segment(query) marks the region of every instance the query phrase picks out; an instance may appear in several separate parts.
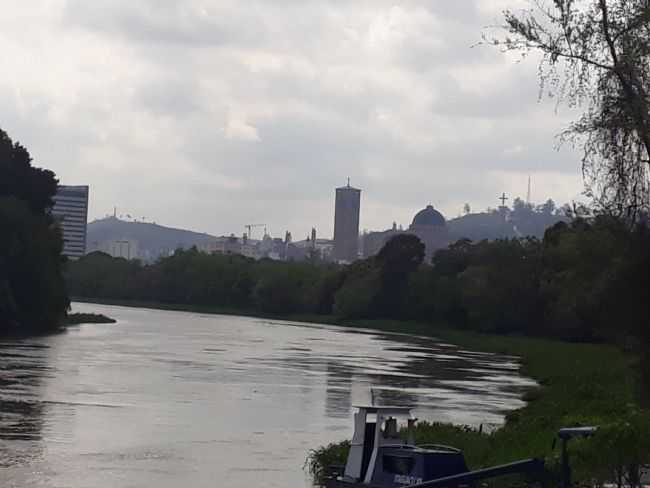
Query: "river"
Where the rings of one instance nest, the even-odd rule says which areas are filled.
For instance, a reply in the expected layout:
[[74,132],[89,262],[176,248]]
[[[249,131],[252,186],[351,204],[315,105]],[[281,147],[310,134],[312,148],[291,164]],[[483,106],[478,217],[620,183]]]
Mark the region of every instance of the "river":
[[274,320],[74,303],[74,311],[103,313],[118,320],[118,324],[90,324],[70,328],[64,333],[46,337],[0,341],[0,484],[4,487],[88,488],[129,487],[185,488],[206,487],[267,487],[298,488],[312,486],[302,467],[310,448],[351,437],[352,405],[370,403],[414,406],[417,418],[475,425],[499,425],[508,411],[522,406],[521,393],[534,382],[519,375],[516,358],[468,351],[432,339]]

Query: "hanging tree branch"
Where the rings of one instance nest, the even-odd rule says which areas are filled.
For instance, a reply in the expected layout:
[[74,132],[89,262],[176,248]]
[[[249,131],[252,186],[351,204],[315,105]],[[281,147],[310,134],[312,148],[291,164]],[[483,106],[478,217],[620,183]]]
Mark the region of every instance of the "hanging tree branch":
[[583,113],[562,135],[564,139],[572,139],[583,146],[583,171],[587,191],[602,208],[635,218],[640,210],[647,210],[650,205],[650,101],[647,96],[650,86],[650,0],[532,0],[535,8],[519,13],[504,11],[506,36],[486,39],[492,44],[509,51],[541,52],[540,75],[541,86],[570,105],[582,107]]

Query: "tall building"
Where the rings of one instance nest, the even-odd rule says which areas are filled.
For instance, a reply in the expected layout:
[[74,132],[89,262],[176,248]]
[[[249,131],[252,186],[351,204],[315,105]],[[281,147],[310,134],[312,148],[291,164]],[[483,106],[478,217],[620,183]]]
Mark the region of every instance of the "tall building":
[[86,253],[87,216],[89,188],[88,186],[59,186],[56,194],[54,197],[54,205],[52,209],[52,214],[58,221],[62,229],[64,244],[63,254],[69,258],[73,259],[77,259]]
[[348,180],[347,186],[336,188],[335,213],[334,238],[334,247],[333,258],[338,261],[352,262],[358,258],[359,233],[360,201],[361,190],[351,187]]

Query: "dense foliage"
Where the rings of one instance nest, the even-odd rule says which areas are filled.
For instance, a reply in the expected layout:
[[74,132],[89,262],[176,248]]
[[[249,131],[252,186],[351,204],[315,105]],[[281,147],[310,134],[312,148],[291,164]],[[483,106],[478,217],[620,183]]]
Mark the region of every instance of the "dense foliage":
[[612,210],[634,215],[640,210],[647,210],[650,199],[650,5],[647,0],[553,0],[553,2],[531,2],[535,7],[522,11],[505,10],[506,36],[490,40],[497,46],[526,54],[532,52],[541,55],[540,72],[543,92],[567,101],[570,107],[581,107],[581,115],[566,131],[564,135],[577,141],[584,148],[583,169],[588,187],[598,203]]
[[109,324],[116,323],[116,320],[101,314],[87,313],[67,313],[65,324],[69,326],[73,325],[90,324]]
[[389,241],[378,255],[345,267],[264,260],[258,261],[235,255],[205,254],[193,249],[176,253],[151,265],[114,258],[102,253],[93,253],[70,265],[68,280],[73,296],[98,299],[133,300],[262,312],[272,314],[332,314],[342,319],[377,318],[405,318],[428,322],[443,322],[463,328],[485,332],[514,333],[582,341],[605,341],[647,336],[646,318],[650,290],[646,271],[650,256],[650,233],[644,225],[631,230],[619,220],[607,215],[558,223],[547,231],[543,239],[529,238],[474,242],[461,240],[434,254],[431,265],[423,264],[424,246],[415,236],[399,235]]
[[51,330],[59,326],[69,304],[62,275],[62,237],[49,212],[57,186],[57,180],[51,171],[36,168],[31,165],[31,157],[25,148],[11,140],[6,133],[0,130],[0,226],[3,235],[0,241],[0,333],[25,333]]

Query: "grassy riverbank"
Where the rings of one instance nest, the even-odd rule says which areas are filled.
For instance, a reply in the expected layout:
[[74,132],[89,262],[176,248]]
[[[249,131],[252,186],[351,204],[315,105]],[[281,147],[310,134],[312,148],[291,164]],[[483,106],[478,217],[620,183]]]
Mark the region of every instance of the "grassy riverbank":
[[[417,431],[417,443],[438,443],[454,445],[464,450],[469,464],[473,469],[529,457],[544,457],[552,467],[557,461],[560,450],[553,450],[552,443],[558,429],[565,426],[598,425],[604,427],[596,438],[586,441],[576,441],[572,447],[575,454],[573,464],[577,478],[610,479],[616,469],[625,464],[644,463],[650,461],[650,420],[638,407],[639,389],[637,357],[612,345],[571,343],[524,337],[482,334],[436,325],[399,321],[373,320],[342,321],[332,316],[308,315],[264,316],[269,318],[367,328],[381,331],[434,337],[469,349],[517,356],[521,358],[522,374],[536,379],[540,387],[526,394],[527,406],[510,414],[504,427],[492,433],[480,433],[464,427],[438,424],[422,424]],[[146,302],[97,300],[93,302],[109,304],[206,313],[261,316],[250,311],[215,307],[183,306]],[[344,463],[347,447],[343,444],[319,449],[312,458],[314,470],[318,471],[324,463]]]
[[[565,426],[600,425],[602,429],[594,439],[574,442],[572,448],[574,455],[573,463],[577,479],[611,480],[617,468],[626,464],[642,464],[650,460],[650,444],[647,439],[650,428],[650,418],[638,407],[639,383],[637,372],[638,358],[611,345],[577,344],[530,338],[480,334],[423,324],[383,321],[358,321],[353,325],[392,332],[432,336],[470,349],[519,356],[522,362],[522,373],[537,380],[541,386],[526,395],[527,405],[508,416],[504,427],[492,433],[480,433],[464,426],[453,426],[441,424],[424,424],[419,427],[416,438],[418,444],[433,443],[453,445],[463,449],[470,468],[484,467],[530,457],[544,457],[552,469],[556,467],[559,459],[559,449],[554,450],[552,443],[558,429]],[[347,450],[344,444],[317,449],[311,459],[313,471],[319,472],[326,463],[344,463]]]
[[71,313],[66,316],[65,323],[66,326],[69,326],[85,324],[109,324],[116,323],[116,320],[101,314],[87,313]]

